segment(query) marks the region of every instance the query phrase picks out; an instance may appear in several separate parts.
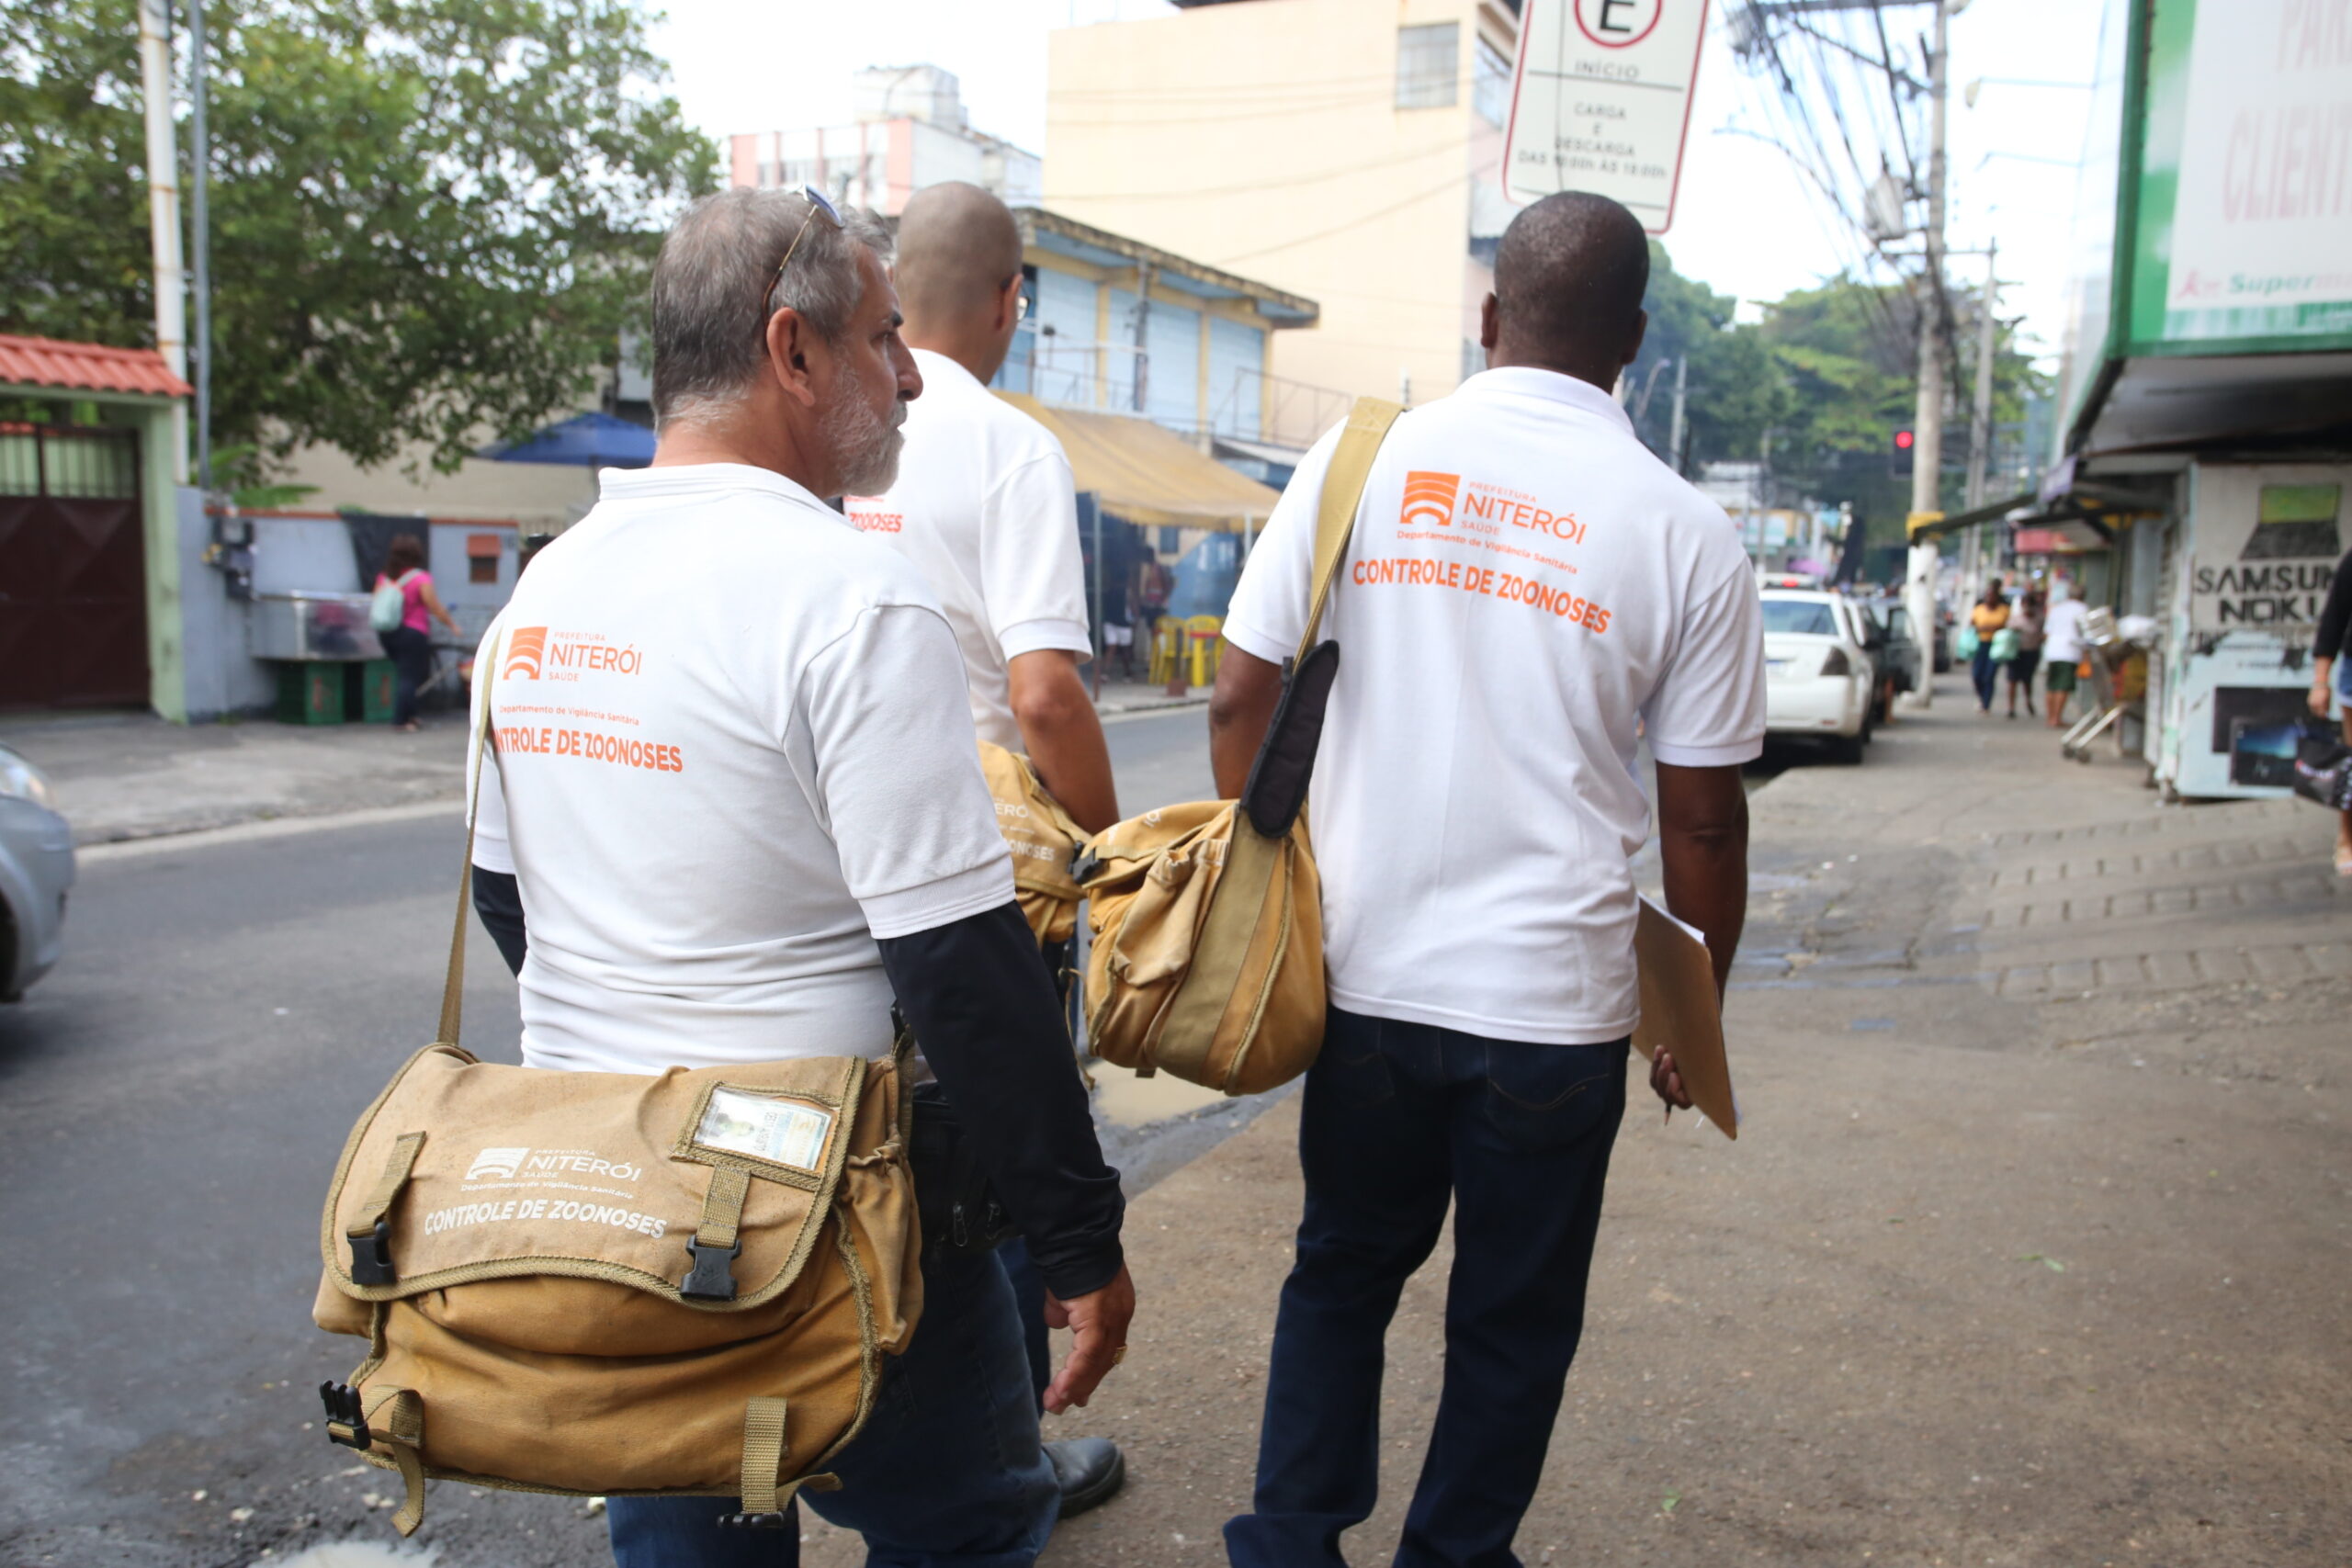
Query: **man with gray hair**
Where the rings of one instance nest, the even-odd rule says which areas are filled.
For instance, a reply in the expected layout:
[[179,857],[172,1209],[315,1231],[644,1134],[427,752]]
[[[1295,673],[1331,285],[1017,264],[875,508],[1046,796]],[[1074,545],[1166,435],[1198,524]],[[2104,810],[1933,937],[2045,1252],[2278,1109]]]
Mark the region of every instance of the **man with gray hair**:
[[[976,759],[956,639],[917,571],[835,513],[822,498],[889,487],[906,405],[922,392],[885,265],[888,233],[869,216],[839,214],[820,195],[733,190],[698,203],[670,233],[653,275],[652,355],[659,444],[651,468],[603,473],[599,505],[539,558],[492,633],[498,658],[482,681],[500,745],[482,788],[500,794],[528,931],[520,980],[524,1063],[548,1069],[646,1073],[801,1055],[888,1055],[900,1008],[987,1175],[1022,1222],[1057,1318],[1075,1330],[1073,1352],[1046,1394],[1049,1410],[1082,1404],[1122,1352],[1134,1297],[1121,1254],[1118,1177],[1102,1162],[1046,969],[1014,902],[1010,863]],[[861,1435],[829,1463],[842,1487],[808,1500],[827,1519],[865,1534],[875,1562],[1009,1568],[1035,1561],[1060,1501],[1039,1431],[1013,1295],[996,1257],[931,1244],[923,1252],[924,1314]],[[613,1498],[607,1517],[620,1568],[794,1563],[799,1530],[729,1530],[712,1498]]]

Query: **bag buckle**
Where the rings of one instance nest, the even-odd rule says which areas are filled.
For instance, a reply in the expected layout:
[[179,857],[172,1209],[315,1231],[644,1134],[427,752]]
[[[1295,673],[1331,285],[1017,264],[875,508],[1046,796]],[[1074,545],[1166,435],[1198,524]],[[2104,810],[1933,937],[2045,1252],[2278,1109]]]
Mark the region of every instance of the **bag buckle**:
[[1073,857],[1068,867],[1068,871],[1072,879],[1082,886],[1097,873],[1103,863],[1102,858],[1090,848],[1081,848]]
[[764,1513],[743,1513],[723,1514],[718,1517],[718,1525],[723,1529],[783,1529],[790,1523],[790,1517],[786,1511]]
[[741,1255],[741,1240],[725,1248],[704,1243],[696,1236],[688,1240],[687,1248],[694,1264],[678,1287],[682,1295],[691,1300],[732,1301],[739,1293],[729,1265]]
[[355,1235],[348,1237],[351,1253],[350,1275],[355,1284],[365,1286],[392,1285],[399,1280],[389,1249],[390,1234],[388,1221],[379,1219],[375,1224],[371,1235]]
[[350,1385],[329,1381],[322,1383],[319,1390],[325,1409],[327,1436],[331,1442],[363,1451],[369,1450],[374,1440],[366,1421],[359,1391]]

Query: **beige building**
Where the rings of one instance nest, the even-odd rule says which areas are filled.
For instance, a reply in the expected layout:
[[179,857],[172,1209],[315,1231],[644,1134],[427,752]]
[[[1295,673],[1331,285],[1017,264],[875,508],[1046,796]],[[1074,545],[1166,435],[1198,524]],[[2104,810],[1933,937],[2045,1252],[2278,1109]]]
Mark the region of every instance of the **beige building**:
[[1493,246],[1510,213],[1499,180],[1518,8],[1500,0],[1209,0],[1165,17],[1055,31],[1050,41],[1045,205],[1053,210],[1317,300],[1318,324],[1272,339],[1264,415],[1269,438],[1299,446],[1344,413],[1344,397],[1365,393],[1427,401],[1484,365],[1476,344],[1479,305],[1491,287]]

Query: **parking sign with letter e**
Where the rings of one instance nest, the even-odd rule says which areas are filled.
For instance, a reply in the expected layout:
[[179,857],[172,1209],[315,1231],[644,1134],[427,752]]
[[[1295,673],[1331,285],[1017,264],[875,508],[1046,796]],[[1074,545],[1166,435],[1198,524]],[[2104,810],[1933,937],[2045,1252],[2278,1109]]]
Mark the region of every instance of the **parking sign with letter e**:
[[1663,233],[1671,223],[1707,9],[1706,0],[1526,0],[1504,160],[1505,193],[1521,205],[1567,189],[1592,191],[1623,202],[1652,233]]

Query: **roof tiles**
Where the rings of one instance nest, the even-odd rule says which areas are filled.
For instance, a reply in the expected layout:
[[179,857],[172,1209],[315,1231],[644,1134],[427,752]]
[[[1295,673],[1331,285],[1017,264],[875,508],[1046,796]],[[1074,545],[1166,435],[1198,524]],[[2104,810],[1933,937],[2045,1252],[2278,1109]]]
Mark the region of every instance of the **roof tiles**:
[[0,333],[0,384],[15,384],[65,390],[112,391],[176,397],[189,395],[191,388],[169,370],[160,353],[153,349],[127,348]]

